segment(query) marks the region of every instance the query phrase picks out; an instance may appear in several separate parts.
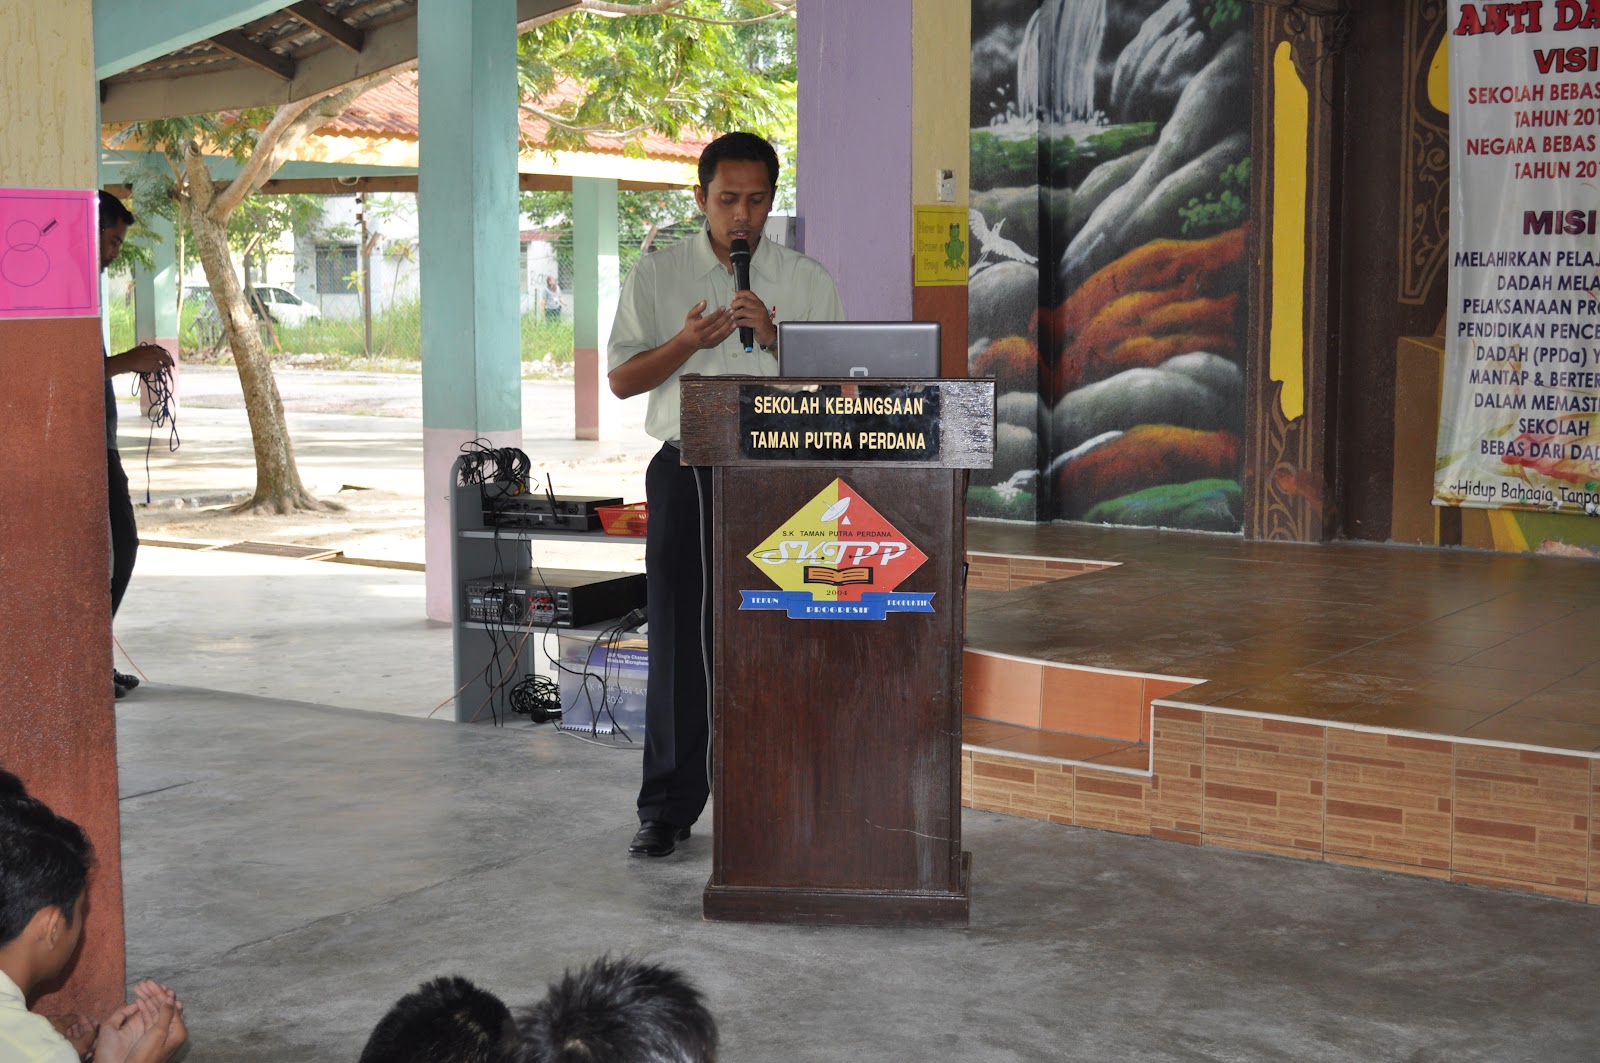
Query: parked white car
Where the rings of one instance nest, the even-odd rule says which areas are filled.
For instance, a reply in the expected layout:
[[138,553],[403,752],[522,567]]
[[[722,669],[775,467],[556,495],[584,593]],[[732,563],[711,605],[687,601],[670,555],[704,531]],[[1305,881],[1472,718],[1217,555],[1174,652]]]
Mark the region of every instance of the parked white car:
[[321,311],[317,305],[305,301],[287,289],[273,286],[256,288],[259,297],[275,320],[286,325],[295,326],[303,324],[308,320],[321,317]]
[[[302,325],[308,320],[321,318],[321,311],[317,305],[305,301],[286,288],[275,286],[255,286],[255,293],[275,322],[290,326]],[[205,285],[190,285],[185,290],[185,299],[203,299],[210,302],[210,288]]]

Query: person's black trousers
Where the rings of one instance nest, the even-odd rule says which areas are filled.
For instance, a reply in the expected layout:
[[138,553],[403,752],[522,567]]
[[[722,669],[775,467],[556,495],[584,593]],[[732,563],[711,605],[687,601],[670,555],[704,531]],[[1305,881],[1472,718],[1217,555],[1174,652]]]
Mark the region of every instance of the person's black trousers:
[[648,669],[643,780],[638,799],[639,821],[661,820],[683,828],[694,824],[709,798],[709,701],[707,679],[710,667],[710,534],[712,526],[712,485],[709,470],[681,466],[678,448],[665,443],[646,470],[648,514],[646,542],[648,645]]
[[112,550],[111,581],[112,614],[115,615],[133,574],[138,546],[138,535],[134,510],[129,491],[129,483],[117,451],[108,447],[108,494],[111,546]]

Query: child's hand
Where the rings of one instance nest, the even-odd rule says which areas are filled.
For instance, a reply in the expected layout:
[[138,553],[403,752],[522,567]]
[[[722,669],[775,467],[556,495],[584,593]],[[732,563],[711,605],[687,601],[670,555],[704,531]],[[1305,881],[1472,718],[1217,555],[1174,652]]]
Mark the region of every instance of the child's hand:
[[98,1063],[131,1063],[134,1046],[148,1031],[148,1024],[137,1003],[130,1003],[117,1009],[101,1023],[94,1046],[95,1057]]
[[166,1063],[187,1041],[187,1031],[182,1019],[182,1005],[171,989],[147,979],[135,987],[135,1002],[118,1009],[101,1026],[95,1046],[96,1063]]
[[95,1042],[98,1030],[98,1023],[74,1013],[65,1015],[48,1017],[57,1032],[69,1041],[81,1059],[87,1058]]
[[[153,1058],[164,1061],[171,1058],[187,1042],[187,1032],[183,1017],[183,1004],[172,989],[156,981],[147,979],[138,983],[135,987],[136,1000],[153,1026],[160,1024],[165,1031],[162,1043],[162,1054]],[[162,1020],[164,1009],[170,1009],[171,1013],[170,1019]]]

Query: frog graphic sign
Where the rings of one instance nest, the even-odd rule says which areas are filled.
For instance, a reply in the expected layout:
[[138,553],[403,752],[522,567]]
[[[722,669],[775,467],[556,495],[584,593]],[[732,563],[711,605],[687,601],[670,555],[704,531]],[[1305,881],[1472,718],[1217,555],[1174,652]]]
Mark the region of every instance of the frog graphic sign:
[[741,610],[773,609],[786,611],[790,619],[884,619],[890,612],[933,612],[932,593],[900,593],[894,589],[927,560],[926,555],[841,479],[835,479],[746,556],[779,590],[741,590]]

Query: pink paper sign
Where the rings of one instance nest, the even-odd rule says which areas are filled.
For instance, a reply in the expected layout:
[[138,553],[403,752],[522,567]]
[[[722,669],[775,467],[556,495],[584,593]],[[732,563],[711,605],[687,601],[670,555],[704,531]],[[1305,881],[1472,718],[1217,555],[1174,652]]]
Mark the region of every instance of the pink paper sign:
[[93,190],[0,188],[0,319],[17,318],[86,317],[99,316],[97,196]]

